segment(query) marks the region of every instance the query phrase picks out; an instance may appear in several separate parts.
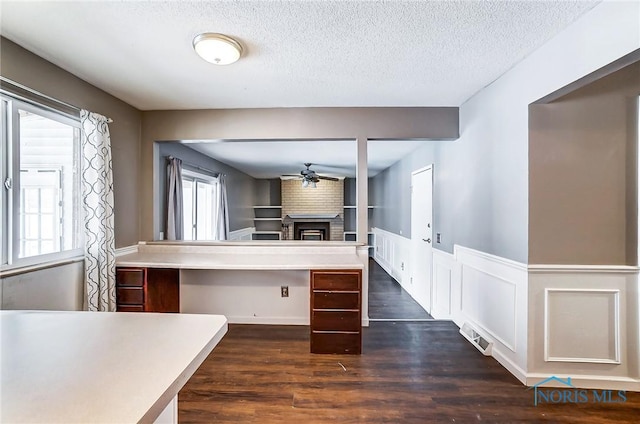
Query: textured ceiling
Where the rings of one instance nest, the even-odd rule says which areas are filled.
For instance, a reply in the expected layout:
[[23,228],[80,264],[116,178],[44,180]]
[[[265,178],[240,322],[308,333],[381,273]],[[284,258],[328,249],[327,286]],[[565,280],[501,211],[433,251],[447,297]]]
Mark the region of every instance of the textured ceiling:
[[[597,3],[597,1],[212,1],[202,2],[180,1],[163,2],[138,1],[16,2],[0,0],[0,34],[141,110],[270,107],[361,106],[458,106]],[[272,178],[282,174],[299,172],[305,162],[313,162],[316,172],[337,176],[353,176],[355,171],[355,143],[351,141],[291,141],[254,143],[248,142],[204,143],[190,146],[258,178]],[[201,32],[221,32],[238,38],[244,46],[245,56],[234,65],[219,67],[202,61],[192,49],[192,39]],[[381,141],[369,143],[368,162],[370,177],[429,141]]]
[[[142,1],[14,2],[1,0],[0,5],[0,33],[20,45],[142,110],[172,109],[329,106],[458,106],[597,3],[593,1],[261,1],[156,2]],[[192,39],[200,32],[221,32],[238,38],[245,47],[245,56],[235,65],[217,67],[201,60],[192,50]]]

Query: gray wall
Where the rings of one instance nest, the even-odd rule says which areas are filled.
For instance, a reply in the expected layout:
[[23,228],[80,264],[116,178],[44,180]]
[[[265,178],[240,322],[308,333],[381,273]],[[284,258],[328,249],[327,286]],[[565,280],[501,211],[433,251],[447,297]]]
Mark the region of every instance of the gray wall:
[[166,156],[173,156],[190,163],[215,172],[226,174],[227,191],[229,211],[229,221],[230,231],[254,226],[254,214],[252,206],[256,204],[258,200],[262,201],[265,194],[264,190],[260,190],[260,199],[256,198],[258,191],[256,185],[258,180],[228,165],[200,153],[183,144],[166,142],[158,144],[158,160],[156,164],[158,172],[158,193],[155,197],[158,201],[157,206],[160,218],[161,232],[166,230]]
[[255,180],[255,184],[256,190],[254,203],[255,205],[276,206],[281,206],[281,181],[278,177],[274,179],[259,179]]
[[635,63],[584,87],[549,104],[536,104],[530,106],[529,183],[529,262],[541,264],[588,264],[635,265],[637,260],[637,181],[638,97],[640,93],[640,63]]
[[47,95],[71,104],[112,118],[114,122],[109,125],[112,149],[114,188],[115,218],[115,236],[116,248],[137,244],[140,238],[140,196],[139,175],[141,112],[131,106],[32,53],[5,38],[0,38],[0,75]]
[[[480,143],[464,142],[434,141],[412,152],[373,178],[373,202],[377,207],[374,211],[373,226],[410,238],[411,234],[411,172],[433,164],[433,246],[438,249],[452,253],[454,244],[496,254],[498,247],[506,252],[513,252],[514,248],[508,244],[496,245],[492,231],[491,224],[496,207],[500,207],[508,210],[510,206],[508,201],[497,205],[493,193],[494,189],[487,181],[495,170],[490,164],[503,159],[493,155],[493,151]],[[440,243],[436,242],[436,233],[442,234]],[[504,175],[505,180],[516,177],[516,175]],[[508,253],[502,256],[511,258]]]
[[[434,184],[433,205],[434,219],[433,226],[434,232],[441,230],[438,225],[442,222],[440,210],[443,203],[438,197],[441,192],[438,182],[439,168],[435,163],[439,142],[429,142],[426,146],[420,147],[371,179],[370,190],[370,203],[376,207],[373,212],[372,226],[409,238],[411,237],[411,173],[430,164],[434,164]],[[441,249],[446,249],[444,244]]]

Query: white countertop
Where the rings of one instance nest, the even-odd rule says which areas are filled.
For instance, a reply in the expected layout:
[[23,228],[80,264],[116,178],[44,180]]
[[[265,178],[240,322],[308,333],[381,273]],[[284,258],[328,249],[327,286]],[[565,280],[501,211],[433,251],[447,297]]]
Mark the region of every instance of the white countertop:
[[298,270],[321,269],[364,269],[363,258],[356,253],[360,243],[322,243],[298,242],[238,243],[201,244],[190,242],[167,242],[139,243],[138,252],[120,256],[116,260],[117,266],[175,268],[182,269],[258,270]]
[[221,339],[228,329],[225,316],[177,314],[25,311],[0,311],[1,348],[0,389],[0,421],[10,423],[116,423],[153,422],[183,386]]

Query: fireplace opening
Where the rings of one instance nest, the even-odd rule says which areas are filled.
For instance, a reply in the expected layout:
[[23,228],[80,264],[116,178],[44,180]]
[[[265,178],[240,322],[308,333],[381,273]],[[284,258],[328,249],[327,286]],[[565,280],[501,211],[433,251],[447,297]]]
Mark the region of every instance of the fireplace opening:
[[330,222],[294,222],[294,240],[330,240]]

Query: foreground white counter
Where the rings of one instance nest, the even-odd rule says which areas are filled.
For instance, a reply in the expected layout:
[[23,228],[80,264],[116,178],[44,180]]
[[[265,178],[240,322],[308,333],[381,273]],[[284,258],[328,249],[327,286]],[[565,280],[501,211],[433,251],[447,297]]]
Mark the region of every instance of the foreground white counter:
[[221,339],[228,329],[225,316],[209,315],[26,311],[0,311],[1,350],[0,387],[0,421],[8,423],[117,423],[152,422],[158,417]]

